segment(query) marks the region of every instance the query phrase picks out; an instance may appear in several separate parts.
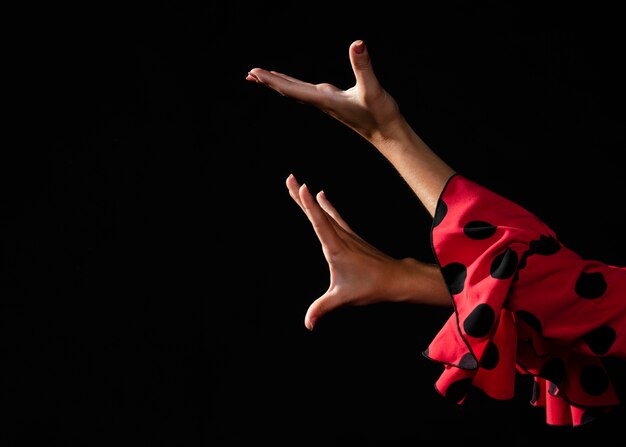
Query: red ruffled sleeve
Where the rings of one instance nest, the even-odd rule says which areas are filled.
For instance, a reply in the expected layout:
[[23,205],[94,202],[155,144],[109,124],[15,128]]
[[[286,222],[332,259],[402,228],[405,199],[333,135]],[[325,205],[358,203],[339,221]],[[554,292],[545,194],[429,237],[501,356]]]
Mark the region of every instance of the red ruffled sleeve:
[[494,399],[513,398],[516,372],[534,375],[534,387],[530,401],[532,405],[545,408],[547,424],[578,426],[608,411],[620,403],[601,358],[609,356],[626,358],[626,269],[583,258],[561,244],[552,230],[531,212],[456,173],[448,181],[438,202],[431,233],[432,248],[453,301],[454,312],[424,352],[426,357],[443,365],[444,370],[434,386],[449,401],[461,404],[472,387],[477,387]]

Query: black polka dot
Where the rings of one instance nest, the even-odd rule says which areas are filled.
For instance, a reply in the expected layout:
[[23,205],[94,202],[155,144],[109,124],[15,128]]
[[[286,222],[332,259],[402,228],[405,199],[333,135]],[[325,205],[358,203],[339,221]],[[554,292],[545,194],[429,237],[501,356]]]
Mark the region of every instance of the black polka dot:
[[504,252],[498,255],[492,262],[490,270],[491,276],[497,279],[505,279],[511,277],[515,273],[517,266],[518,258],[517,254],[514,250],[507,248]]
[[541,389],[538,383],[537,382],[533,382],[532,396],[531,397],[530,403],[534,405],[536,403],[539,401],[541,394]]
[[459,362],[458,366],[463,369],[467,369],[472,370],[477,369],[478,365],[478,364],[474,355],[470,353],[468,353],[463,356]]
[[484,337],[489,333],[495,320],[495,313],[491,306],[483,303],[476,306],[463,322],[463,327],[466,333],[467,334],[473,337]]
[[557,385],[557,386],[561,383],[565,376],[565,372],[566,370],[564,361],[560,358],[554,357],[546,362],[538,375],[543,378]]
[[587,343],[592,352],[598,355],[602,355],[607,353],[616,339],[616,333],[614,329],[609,326],[601,326],[583,336],[583,340]]
[[529,257],[536,254],[546,256],[552,255],[558,252],[561,247],[560,243],[552,236],[541,235],[539,239],[531,240],[529,244],[529,248],[523,252],[518,264],[514,280],[518,280],[519,270],[526,268]]
[[523,310],[515,311],[515,315],[518,317],[532,328],[541,335],[542,333],[542,325],[538,318],[531,313]]
[[531,250],[527,250],[523,252],[518,264],[518,270],[525,268],[527,264],[527,260],[530,255],[532,255],[533,254],[529,251]]
[[555,396],[558,390],[558,388],[554,383],[550,382],[549,381],[548,393],[554,396]]
[[497,365],[499,361],[499,351],[494,342],[490,342],[487,347],[483,356],[482,362],[481,364],[482,368],[489,370],[494,369]]
[[532,240],[529,245],[529,250],[531,254],[537,254],[545,256],[553,255],[559,251],[561,247],[560,243],[552,236],[541,235],[538,240]]
[[579,277],[576,283],[575,290],[580,297],[588,299],[595,299],[601,297],[605,292],[607,288],[607,285],[603,275],[599,272],[590,272],[592,273],[582,272]]
[[437,204],[433,221],[432,226],[433,227],[435,227],[441,223],[447,214],[448,208],[446,204],[443,200],[440,199]]
[[464,234],[471,239],[479,240],[486,239],[492,236],[496,231],[497,227],[487,222],[477,220],[467,223],[464,227]]
[[466,279],[467,273],[466,267],[460,263],[453,262],[441,268],[441,272],[448,287],[450,293],[453,295],[460,293],[464,288],[464,283]]
[[609,379],[607,374],[604,369],[596,365],[589,365],[582,369],[580,377],[580,384],[583,390],[587,393],[594,396],[600,395],[608,389],[609,385]]
[[452,383],[447,389],[445,393],[445,399],[449,401],[454,403],[458,403],[462,401],[469,391],[472,385],[472,378],[464,378]]

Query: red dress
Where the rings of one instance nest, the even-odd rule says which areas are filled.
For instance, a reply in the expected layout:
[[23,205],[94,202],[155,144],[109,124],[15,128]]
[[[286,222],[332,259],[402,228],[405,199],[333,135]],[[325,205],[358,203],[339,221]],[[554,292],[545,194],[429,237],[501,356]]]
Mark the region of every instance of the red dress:
[[601,357],[626,358],[626,269],[584,259],[560,243],[551,229],[526,209],[456,173],[449,179],[438,202],[431,232],[432,248],[454,303],[454,312],[424,352],[425,357],[443,364],[444,370],[434,386],[449,401],[461,404],[473,385],[494,399],[509,399],[513,397],[516,371],[535,376],[531,405],[545,408],[547,424],[579,426],[620,404]]

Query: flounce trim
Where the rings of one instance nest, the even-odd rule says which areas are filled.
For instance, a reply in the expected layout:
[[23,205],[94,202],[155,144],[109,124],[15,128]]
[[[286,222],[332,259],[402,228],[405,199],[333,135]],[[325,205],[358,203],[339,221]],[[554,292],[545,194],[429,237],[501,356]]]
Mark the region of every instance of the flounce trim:
[[515,309],[510,300],[513,292],[518,289],[532,293],[542,289],[538,281],[533,282],[520,275],[531,254],[538,254],[544,258],[563,250],[553,232],[541,221],[522,207],[455,173],[447,182],[438,202],[431,230],[431,245],[452,300],[454,312],[424,352],[424,356],[443,365],[444,370],[435,384],[436,390],[449,401],[461,405],[472,387],[478,388],[491,398],[505,400],[514,397],[516,372],[534,375],[534,387],[530,401],[533,406],[545,408],[547,424],[576,426],[586,423],[607,412],[620,402],[599,357],[572,350],[571,343],[548,339],[541,334],[543,329],[530,312]]

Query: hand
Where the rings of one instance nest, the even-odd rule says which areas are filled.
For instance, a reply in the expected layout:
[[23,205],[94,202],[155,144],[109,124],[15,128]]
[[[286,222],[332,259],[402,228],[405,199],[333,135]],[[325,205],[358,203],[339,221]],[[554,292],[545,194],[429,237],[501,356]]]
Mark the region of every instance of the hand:
[[409,258],[402,260],[395,259],[385,254],[365,241],[352,230],[321,191],[314,198],[305,184],[300,185],[292,174],[285,180],[290,195],[308,217],[319,240],[330,271],[330,284],[328,290],[311,304],[305,316],[305,326],[311,331],[317,320],[330,311],[343,305],[364,305],[382,301],[394,301],[411,296],[418,287],[414,287],[408,292],[402,289],[409,285],[411,281],[406,279],[424,276],[415,273],[416,261]]
[[396,102],[380,84],[374,73],[368,51],[363,41],[357,40],[349,46],[349,55],[356,82],[354,86],[346,90],[342,90],[333,85],[327,83],[315,84],[308,83],[284,74],[259,68],[254,68],[248,73],[246,80],[262,84],[276,91],[284,96],[290,97],[302,103],[313,105],[351,128],[370,142],[374,141],[378,138],[386,139],[392,135],[397,124],[403,120]]

